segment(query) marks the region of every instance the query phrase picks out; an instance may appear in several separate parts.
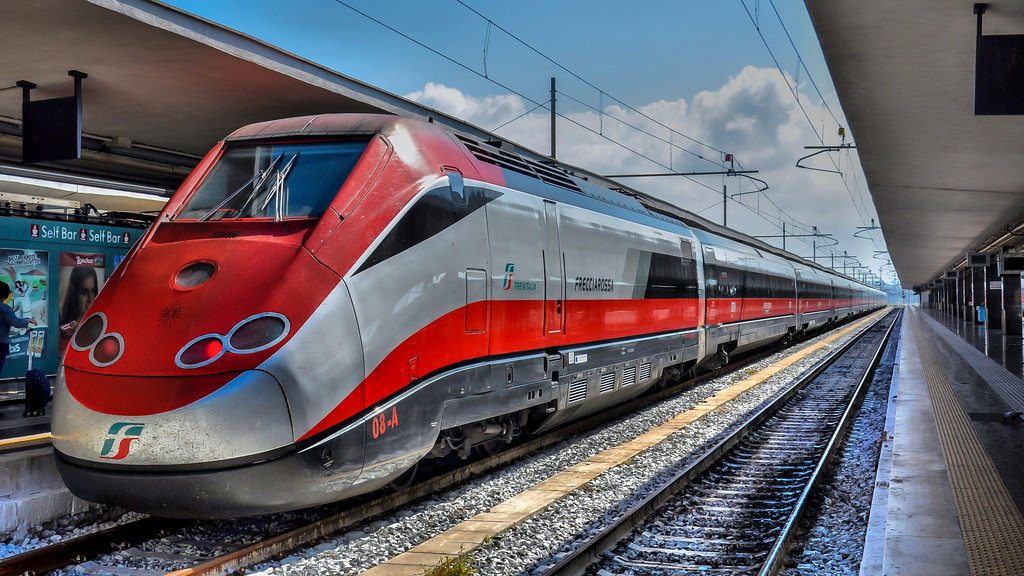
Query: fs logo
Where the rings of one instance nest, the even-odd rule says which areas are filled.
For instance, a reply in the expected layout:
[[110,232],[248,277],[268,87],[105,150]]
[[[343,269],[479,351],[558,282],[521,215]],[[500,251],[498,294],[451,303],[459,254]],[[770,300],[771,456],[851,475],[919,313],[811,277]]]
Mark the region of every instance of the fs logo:
[[514,268],[515,268],[513,263],[506,263],[505,270],[506,274],[502,290],[506,291],[511,289],[513,285],[512,277],[513,277]]
[[100,453],[100,457],[106,459],[118,460],[123,459],[128,455],[130,448],[132,442],[140,438],[144,427],[144,423],[117,422],[110,427],[106,440]]

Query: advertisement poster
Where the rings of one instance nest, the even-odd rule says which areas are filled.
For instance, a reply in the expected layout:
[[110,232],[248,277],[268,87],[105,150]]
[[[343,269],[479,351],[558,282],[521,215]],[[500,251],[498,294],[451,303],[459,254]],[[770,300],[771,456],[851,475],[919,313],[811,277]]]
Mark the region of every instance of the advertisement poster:
[[0,248],[0,281],[6,282],[12,291],[11,298],[6,302],[20,319],[34,317],[37,323],[36,329],[12,328],[9,334],[9,359],[27,359],[29,353],[38,358],[44,354],[49,311],[47,299],[49,280],[48,274],[49,264],[48,252],[26,249],[10,249]]
[[95,299],[104,281],[105,265],[105,255],[96,253],[70,252],[60,252],[59,287],[59,348],[62,356],[75,329],[89,307]]

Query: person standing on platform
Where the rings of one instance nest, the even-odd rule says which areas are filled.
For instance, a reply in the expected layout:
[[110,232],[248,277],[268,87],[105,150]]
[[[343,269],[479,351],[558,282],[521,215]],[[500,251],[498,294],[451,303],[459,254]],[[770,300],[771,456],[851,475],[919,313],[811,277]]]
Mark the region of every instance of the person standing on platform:
[[26,328],[31,325],[33,326],[38,324],[33,316],[26,319],[18,317],[12,308],[5,302],[12,292],[10,286],[5,282],[0,282],[0,371],[1,373],[9,351],[9,340],[11,328]]

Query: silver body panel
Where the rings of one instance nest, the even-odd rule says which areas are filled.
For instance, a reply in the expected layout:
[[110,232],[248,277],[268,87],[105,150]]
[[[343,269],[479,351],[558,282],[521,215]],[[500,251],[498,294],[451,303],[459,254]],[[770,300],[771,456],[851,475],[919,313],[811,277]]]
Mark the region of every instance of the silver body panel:
[[360,336],[352,300],[345,282],[340,282],[308,320],[279,351],[265,361],[259,368],[275,376],[280,383],[288,400],[293,430],[293,441],[299,439],[324,418],[354,391],[361,381],[364,373]]
[[[176,410],[144,416],[103,414],[89,409],[73,399],[67,390],[61,368],[54,391],[55,401],[52,422],[53,445],[59,452],[72,458],[99,463],[113,461],[101,457],[107,439],[119,443],[126,438],[124,423],[141,425],[126,456],[115,462],[124,467],[183,466],[218,463],[260,454],[289,446],[294,442],[288,404],[278,382],[268,373],[256,369],[245,372],[208,396]],[[111,434],[90,432],[113,430]]]

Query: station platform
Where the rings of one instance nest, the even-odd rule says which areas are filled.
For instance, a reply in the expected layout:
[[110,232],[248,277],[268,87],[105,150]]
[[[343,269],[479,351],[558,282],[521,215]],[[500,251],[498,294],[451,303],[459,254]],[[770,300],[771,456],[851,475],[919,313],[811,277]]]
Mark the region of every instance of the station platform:
[[14,402],[0,403],[0,441],[30,435],[46,433],[50,432],[50,413],[52,409],[52,402],[46,406],[46,415],[23,417],[24,405],[20,402]]
[[1024,384],[1021,379],[1020,337],[1006,337],[973,325],[961,324],[935,311],[908,306],[903,322],[899,353],[890,394],[889,407],[861,574],[956,576],[975,575],[1022,575],[1024,570],[1024,424],[1017,413],[1024,413]]

